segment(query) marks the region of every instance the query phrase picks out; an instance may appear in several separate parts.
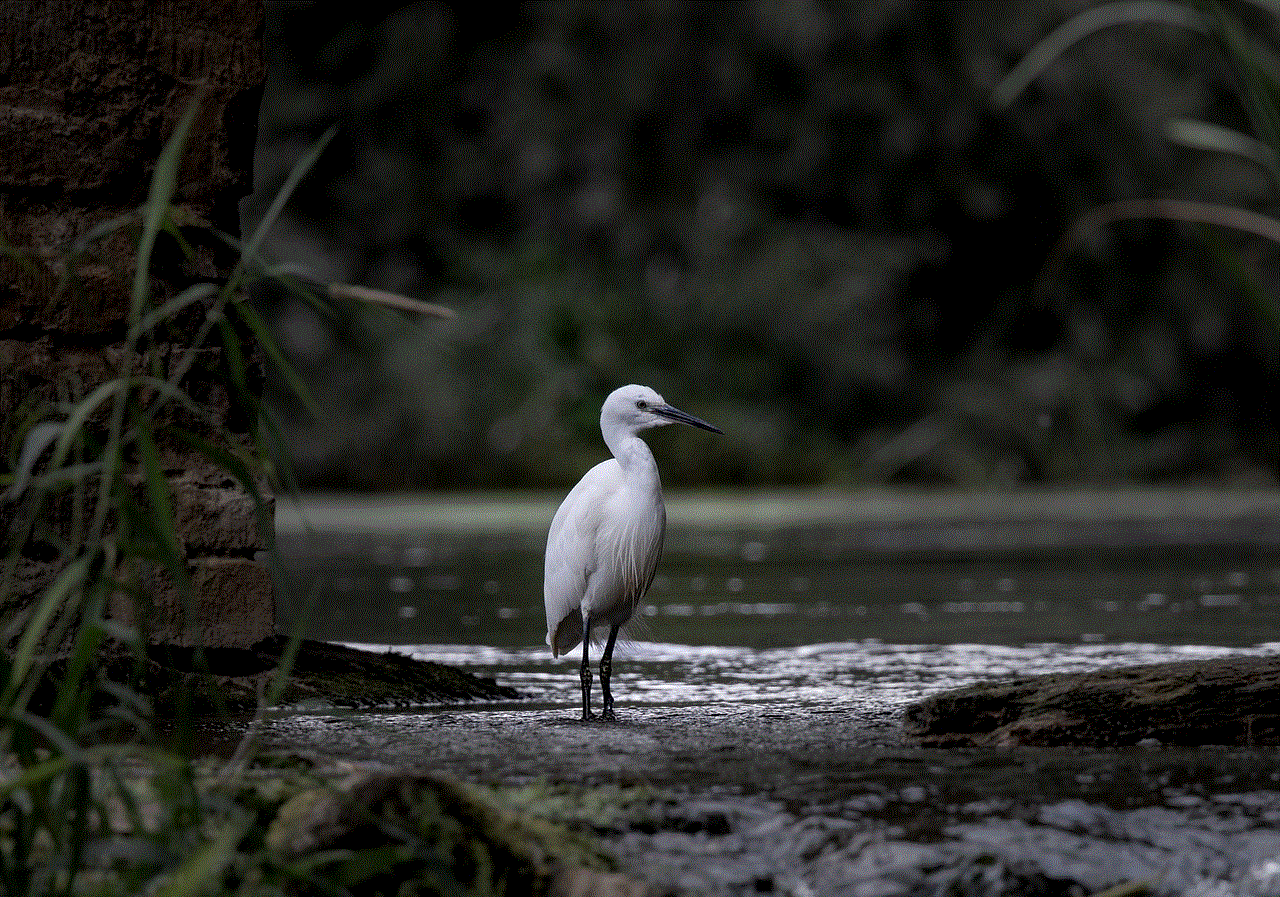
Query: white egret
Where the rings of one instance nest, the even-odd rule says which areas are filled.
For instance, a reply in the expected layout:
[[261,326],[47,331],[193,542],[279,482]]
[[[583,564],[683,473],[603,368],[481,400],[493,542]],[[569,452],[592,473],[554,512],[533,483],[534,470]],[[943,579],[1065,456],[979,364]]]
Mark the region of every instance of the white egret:
[[615,389],[603,403],[600,420],[602,436],[613,456],[590,469],[563,500],[550,526],[545,557],[544,590],[548,642],[556,658],[582,642],[581,679],[583,722],[595,718],[590,709],[592,675],[588,661],[592,629],[609,627],[599,667],[603,696],[602,717],[614,719],[610,680],[612,652],[619,629],[631,617],[653,579],[662,546],[666,520],[659,473],[651,451],[637,433],[645,429],[680,422],[721,434],[719,429],[666,403],[658,393],[644,386],[630,385]]

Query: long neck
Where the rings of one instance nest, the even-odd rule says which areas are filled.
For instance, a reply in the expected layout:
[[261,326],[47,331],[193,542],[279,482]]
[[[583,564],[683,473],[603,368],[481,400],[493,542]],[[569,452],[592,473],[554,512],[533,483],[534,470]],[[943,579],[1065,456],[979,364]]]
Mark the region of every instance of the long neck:
[[604,432],[606,444],[630,481],[660,491],[661,487],[657,465],[647,444],[634,431]]

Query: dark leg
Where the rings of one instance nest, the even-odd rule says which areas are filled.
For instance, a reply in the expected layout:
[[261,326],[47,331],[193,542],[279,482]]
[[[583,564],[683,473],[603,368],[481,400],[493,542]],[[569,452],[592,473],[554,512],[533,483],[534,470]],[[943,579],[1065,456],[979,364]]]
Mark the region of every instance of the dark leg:
[[582,721],[586,722],[595,719],[594,715],[590,712],[590,702],[592,675],[589,664],[590,620],[584,616],[584,627],[582,643],[583,649],[580,676],[582,691]]
[[609,720],[615,719],[613,708],[613,701],[610,689],[611,663],[611,658],[615,642],[619,629],[619,625],[614,625],[610,630],[609,636],[603,652],[600,664],[600,672],[603,694],[603,702],[602,719]]

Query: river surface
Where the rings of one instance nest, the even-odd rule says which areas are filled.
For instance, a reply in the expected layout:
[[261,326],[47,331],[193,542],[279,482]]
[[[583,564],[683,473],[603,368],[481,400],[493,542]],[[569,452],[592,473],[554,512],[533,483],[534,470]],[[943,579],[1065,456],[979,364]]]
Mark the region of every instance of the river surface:
[[663,563],[628,639],[614,655],[618,724],[579,724],[578,655],[553,661],[546,646],[541,594],[542,530],[555,506],[544,499],[368,502],[314,500],[303,510],[311,528],[285,516],[280,527],[282,623],[304,625],[308,636],[449,663],[520,689],[518,702],[353,713],[303,706],[275,718],[264,733],[268,744],[328,759],[439,770],[506,789],[595,786],[615,790],[617,800],[578,819],[616,854],[623,869],[664,888],[709,894],[1087,893],[1138,880],[1157,893],[1280,895],[1280,755],[1274,749],[1181,749],[1149,744],[1121,751],[924,750],[904,741],[898,723],[905,704],[937,691],[1000,676],[1280,650],[1280,502],[1265,493],[1234,502],[1210,495],[997,502],[873,497],[825,504],[811,497],[753,504],[675,500]]

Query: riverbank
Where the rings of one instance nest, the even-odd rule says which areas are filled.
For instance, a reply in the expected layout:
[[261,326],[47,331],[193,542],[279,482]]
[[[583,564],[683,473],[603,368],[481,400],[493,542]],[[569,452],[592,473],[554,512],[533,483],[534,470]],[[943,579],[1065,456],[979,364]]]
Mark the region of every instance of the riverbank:
[[526,816],[553,821],[593,840],[645,894],[921,894],[1094,893],[1116,885],[1163,894],[1275,893],[1268,860],[1280,855],[1280,752],[1264,747],[1176,747],[1167,742],[1112,748],[936,748],[909,742],[901,718],[908,704],[985,680],[1095,672],[1118,666],[1274,655],[1278,527],[1280,500],[1275,494],[1152,490],[1138,493],[1024,493],[994,496],[826,493],[731,497],[672,495],[667,553],[642,616],[652,639],[614,661],[620,724],[587,727],[575,720],[576,664],[552,661],[541,643],[540,544],[558,496],[303,497],[316,519],[310,532],[285,522],[279,544],[297,562],[290,589],[318,600],[334,637],[404,649],[518,687],[524,698],[390,712],[315,708],[270,720],[259,734],[269,752],[305,759],[325,779],[352,769],[411,776],[442,773],[491,790]]
[[1275,749],[978,750],[917,748],[903,742],[895,708],[799,707],[767,703],[755,709],[724,706],[626,707],[618,725],[581,725],[568,707],[456,707],[416,713],[314,714],[277,720],[262,732],[267,748],[306,758],[323,777],[351,770],[351,757],[362,757],[361,767],[409,777],[441,772],[492,790],[523,816],[548,820],[590,839],[629,879],[646,883],[645,894],[751,895],[760,893],[841,895],[936,893],[979,895],[1078,890],[1090,894],[1118,884],[1147,882],[1136,890],[1182,894],[1216,883],[1238,889],[1221,893],[1270,893],[1264,859],[1280,855],[1280,758]]

